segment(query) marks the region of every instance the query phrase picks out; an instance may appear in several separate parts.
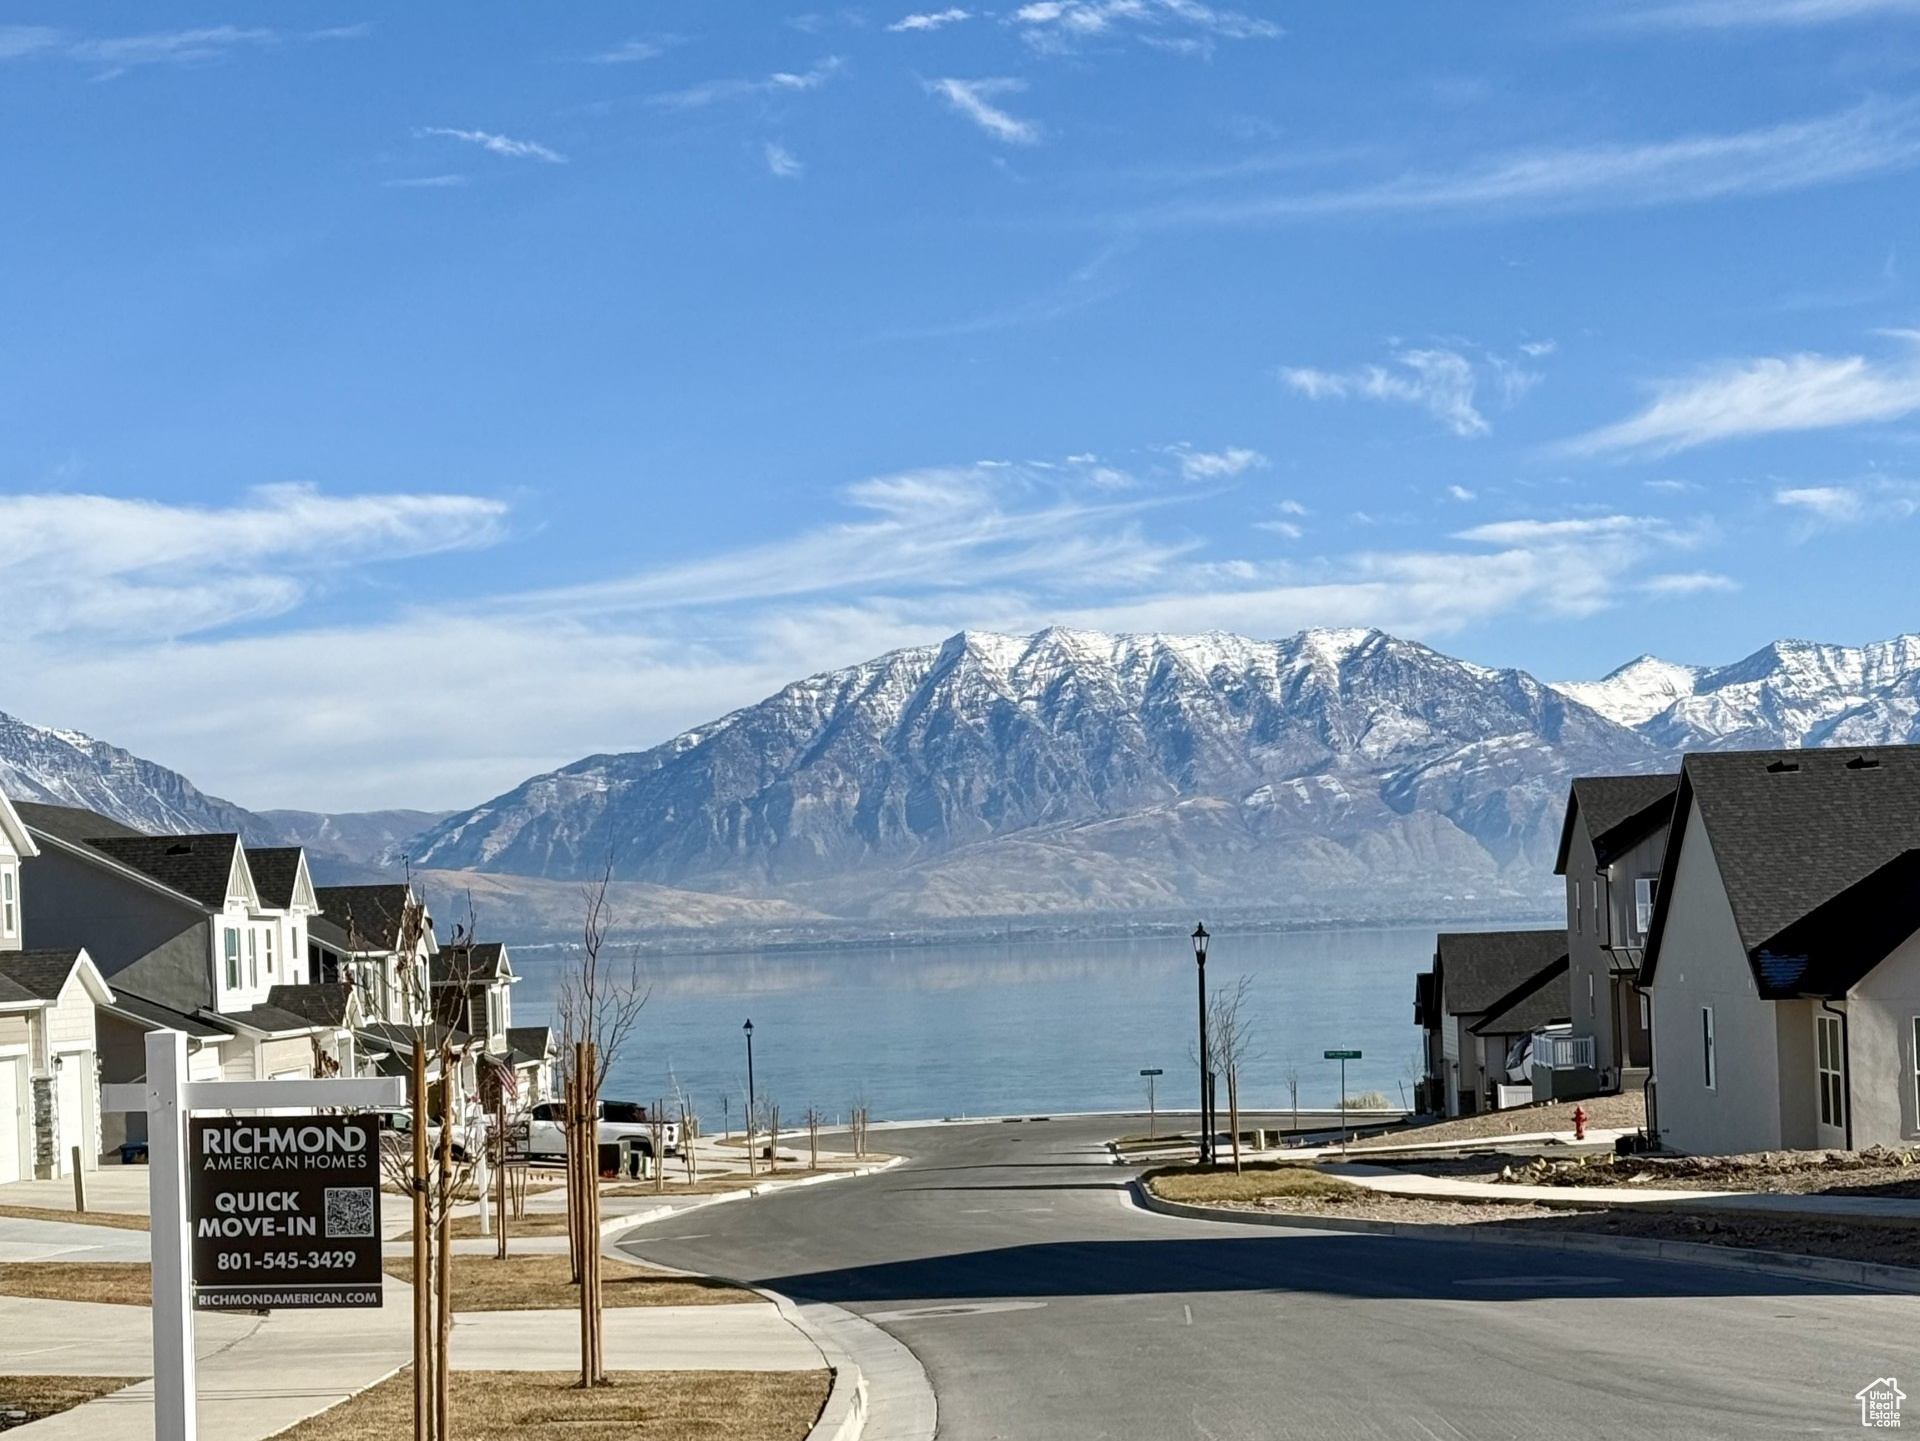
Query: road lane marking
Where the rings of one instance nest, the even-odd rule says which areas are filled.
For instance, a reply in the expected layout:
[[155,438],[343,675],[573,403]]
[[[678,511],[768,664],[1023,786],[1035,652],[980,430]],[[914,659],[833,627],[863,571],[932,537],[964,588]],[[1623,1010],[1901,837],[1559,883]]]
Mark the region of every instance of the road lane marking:
[[864,1313],[865,1319],[875,1322],[899,1321],[982,1315],[1043,1308],[1048,1303],[1040,1301],[1001,1301],[911,1308],[898,1310]]
[[1190,1303],[1183,1306],[1183,1311],[1185,1318],[1185,1324],[1189,1326],[1193,1325],[1193,1318]]

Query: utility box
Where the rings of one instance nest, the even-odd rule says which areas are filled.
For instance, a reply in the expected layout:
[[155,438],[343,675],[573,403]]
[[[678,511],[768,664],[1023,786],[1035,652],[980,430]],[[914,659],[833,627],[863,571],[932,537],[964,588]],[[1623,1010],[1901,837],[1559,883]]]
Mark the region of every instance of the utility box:
[[598,1173],[602,1179],[617,1179],[627,1172],[629,1162],[630,1144],[626,1139],[613,1142],[599,1141],[597,1149]]

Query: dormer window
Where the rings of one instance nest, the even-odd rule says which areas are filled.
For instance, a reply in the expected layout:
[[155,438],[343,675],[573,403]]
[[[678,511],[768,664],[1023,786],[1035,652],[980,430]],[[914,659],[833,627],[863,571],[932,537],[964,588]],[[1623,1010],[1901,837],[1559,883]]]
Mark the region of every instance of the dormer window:
[[1642,876],[1635,879],[1635,928],[1636,936],[1643,938],[1650,932],[1657,878],[1653,876]]

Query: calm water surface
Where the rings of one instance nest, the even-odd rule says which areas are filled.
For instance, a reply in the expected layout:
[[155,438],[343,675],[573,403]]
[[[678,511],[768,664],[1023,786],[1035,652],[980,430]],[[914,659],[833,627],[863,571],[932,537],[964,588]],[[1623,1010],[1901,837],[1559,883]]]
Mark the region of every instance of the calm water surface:
[[[725,1112],[737,1126],[747,1079],[742,1022],[753,1020],[756,1088],[779,1102],[785,1125],[812,1105],[834,1118],[862,1099],[875,1120],[1144,1107],[1143,1067],[1161,1067],[1160,1093],[1167,1103],[1191,1109],[1197,1087],[1195,966],[1184,940],[1075,941],[648,957],[649,1000],[608,1093],[644,1101],[685,1091],[708,1129],[718,1129]],[[1411,1091],[1410,1065],[1420,1045],[1412,1014],[1414,976],[1431,962],[1434,926],[1289,934],[1218,935],[1208,958],[1210,986],[1250,978],[1247,1012],[1254,1057],[1242,1072],[1242,1106],[1285,1106],[1288,1065],[1297,1065],[1302,1106],[1338,1104],[1338,1067],[1320,1058],[1324,1049],[1359,1048],[1365,1056],[1348,1067],[1348,1092],[1378,1091],[1397,1102]],[[558,961],[547,952],[516,953],[515,1021],[547,1020]]]

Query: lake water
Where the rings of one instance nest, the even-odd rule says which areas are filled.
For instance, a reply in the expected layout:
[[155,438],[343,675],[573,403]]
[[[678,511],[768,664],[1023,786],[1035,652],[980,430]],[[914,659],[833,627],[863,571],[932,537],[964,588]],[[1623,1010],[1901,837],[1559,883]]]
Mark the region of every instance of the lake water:
[[[1195,965],[1184,939],[1151,941],[1017,941],[1010,944],[651,956],[643,963],[651,995],[607,1093],[644,1102],[685,1090],[709,1131],[739,1120],[747,1080],[742,1022],[753,1022],[757,1093],[778,1099],[784,1127],[812,1105],[834,1118],[863,1098],[872,1120],[1144,1108],[1143,1067],[1161,1067],[1161,1104],[1192,1109],[1197,1089]],[[1208,960],[1209,986],[1230,986],[1246,975],[1251,1058],[1241,1071],[1242,1106],[1278,1108],[1288,1104],[1287,1067],[1297,1064],[1302,1107],[1338,1105],[1338,1064],[1320,1059],[1327,1049],[1360,1049],[1364,1059],[1348,1064],[1348,1091],[1410,1098],[1420,1036],[1413,1023],[1414,975],[1431,964],[1435,927],[1216,935]],[[516,953],[515,1021],[524,1025],[548,1019],[557,965],[550,953]]]

